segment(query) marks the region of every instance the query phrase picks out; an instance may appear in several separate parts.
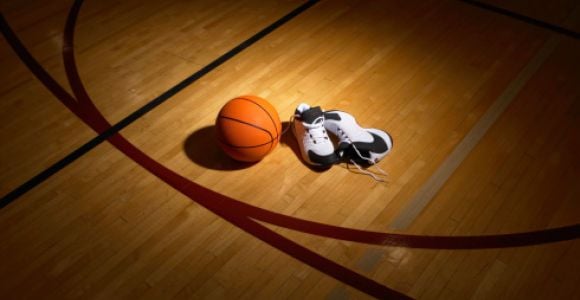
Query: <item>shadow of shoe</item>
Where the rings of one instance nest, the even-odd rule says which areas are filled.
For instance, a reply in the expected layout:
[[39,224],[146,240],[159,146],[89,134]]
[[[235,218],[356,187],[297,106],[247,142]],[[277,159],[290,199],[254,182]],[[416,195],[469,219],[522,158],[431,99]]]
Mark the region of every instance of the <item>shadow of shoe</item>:
[[293,151],[295,155],[300,161],[304,165],[310,169],[315,172],[322,172],[326,171],[333,166],[319,167],[310,165],[304,161],[302,157],[300,148],[299,147],[298,142],[291,129],[286,130],[287,126],[291,126],[290,122],[282,122],[282,128],[287,131],[281,136],[280,143],[289,147]]
[[211,125],[197,130],[188,136],[183,145],[185,153],[191,161],[200,166],[211,169],[218,170],[238,170],[248,168],[256,163],[250,163],[237,161],[229,157],[220,147],[216,138],[215,126]]

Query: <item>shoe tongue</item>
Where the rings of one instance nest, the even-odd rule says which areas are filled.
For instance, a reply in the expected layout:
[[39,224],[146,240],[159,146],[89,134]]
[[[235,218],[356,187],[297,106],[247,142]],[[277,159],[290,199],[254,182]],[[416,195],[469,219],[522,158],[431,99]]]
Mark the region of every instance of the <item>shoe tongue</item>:
[[300,116],[303,122],[307,123],[312,124],[316,121],[315,120],[323,116],[323,112],[319,106],[316,106],[302,112]]

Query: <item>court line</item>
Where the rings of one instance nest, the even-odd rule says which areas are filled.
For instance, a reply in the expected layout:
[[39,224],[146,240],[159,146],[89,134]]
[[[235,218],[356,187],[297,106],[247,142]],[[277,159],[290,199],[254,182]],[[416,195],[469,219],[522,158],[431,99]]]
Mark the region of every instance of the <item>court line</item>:
[[551,36],[536,54],[511,82],[486,112],[465,136],[452,152],[417,192],[398,216],[392,222],[388,228],[392,230],[399,230],[407,228],[419,215],[430,202],[459,166],[483,137],[489,129],[503,113],[509,105],[529,80],[538,70],[554,50],[556,46],[560,41],[560,37]]
[[[184,195],[236,226],[273,247],[306,264],[362,291],[378,298],[399,299],[408,299],[408,297],[379,283],[357,273],[275,232],[254,220],[250,216],[239,211],[235,203],[241,203],[202,186],[174,172],[147,155],[126,139],[119,132],[108,139],[108,142],[135,162]],[[80,105],[74,108],[83,111],[80,115],[82,120],[96,131],[100,133],[111,126],[94,104],[87,92],[77,70],[74,52],[74,35],[75,19],[84,0],[76,0],[75,4],[79,9],[71,8],[64,35],[65,43],[71,47],[64,47],[62,52],[67,78]],[[257,209],[246,204],[242,204],[247,208]]]
[[528,24],[555,32],[576,39],[580,39],[580,33],[574,31],[561,26],[557,25],[537,19],[502,8],[498,6],[493,5],[478,1],[470,0],[458,0],[469,5],[492,12],[506,16],[515,19],[522,21]]
[[[292,11],[233,48],[204,67],[132,113],[83,145],[7,194],[0,199],[0,209],[4,208],[24,194],[40,184],[62,169],[70,164],[80,157],[132,123],[199,79],[269,34],[317,3],[320,0],[309,0]],[[11,31],[3,15],[0,12],[0,28],[7,39]],[[24,51],[16,51],[21,59],[30,61],[30,58],[21,56]],[[78,10],[80,6],[73,6],[73,10]],[[66,48],[71,45],[65,45]]]
[[[135,160],[141,161],[143,167],[189,197],[203,203],[208,199],[216,203],[219,207],[233,210],[237,213],[246,215],[254,219],[305,233],[342,240],[376,245],[433,249],[473,249],[519,247],[572,240],[580,237],[580,223],[559,227],[525,232],[501,234],[466,236],[432,236],[401,234],[371,231],[338,226],[298,218],[263,209],[225,196],[202,186],[176,173],[160,164],[132,145],[119,134],[115,134],[107,139],[116,142],[122,139],[124,152]],[[6,34],[5,30],[12,30],[5,24],[1,28],[6,37],[14,37],[6,39],[15,51],[24,51],[19,56],[32,73],[51,91],[57,90],[66,98],[74,99],[54,80],[48,81],[41,75],[46,73],[25,48],[18,45],[20,42],[17,37]],[[108,123],[93,106],[81,111],[81,107],[76,106],[68,108],[98,133],[110,127]],[[64,64],[70,64],[71,68],[66,69],[73,91],[83,89],[79,78],[73,78],[78,75],[74,61],[73,51],[71,47],[63,47]],[[82,97],[87,94],[77,91],[78,96]],[[57,96],[58,100],[64,103],[66,99]],[[65,39],[71,39],[65,33]]]
[[[483,236],[418,236],[373,232],[341,227],[304,220],[262,209],[225,196],[197,184],[165,167],[142,152],[119,134],[114,134],[107,140],[130,158],[177,190],[211,211],[258,238],[297,259],[333,277],[372,295],[406,297],[398,293],[299,245],[255,222],[251,218],[292,229],[333,238],[373,244],[431,248],[453,247],[453,249],[465,249],[521,246],[526,245],[566,240],[577,238],[580,233],[580,224],[531,232]],[[85,98],[84,105],[68,108],[99,133],[110,126],[94,105],[87,105],[91,98]],[[88,97],[76,70],[72,47],[64,47],[63,52],[64,62],[70,66],[66,68],[68,78],[72,88],[78,98]],[[30,61],[22,60],[46,87],[64,91],[65,98],[73,98],[57,84],[51,87],[39,74],[46,71],[27,53],[19,57],[29,57]],[[14,43],[19,44],[18,38],[9,41],[15,50]],[[70,39],[72,45],[72,35],[65,34],[65,39]],[[56,98],[62,102],[69,99]]]

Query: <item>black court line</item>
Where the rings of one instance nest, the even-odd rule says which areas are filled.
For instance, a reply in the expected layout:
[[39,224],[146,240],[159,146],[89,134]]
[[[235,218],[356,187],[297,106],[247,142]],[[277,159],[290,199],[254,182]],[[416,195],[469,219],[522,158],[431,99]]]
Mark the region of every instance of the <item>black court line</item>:
[[[176,94],[204,76],[272,32],[319,2],[319,0],[310,0],[295,9],[230,50],[207,65],[132,113],[103,132],[43,171],[27,181],[0,199],[0,209],[4,208],[24,194],[40,184],[62,169],[70,164],[106,140],[143,116]],[[0,12],[0,29],[8,42],[13,45],[22,45],[15,37],[4,17]]]
[[[0,200],[0,210],[59,171],[113,135],[126,127],[185,88],[245,49],[306,10],[318,2],[320,0],[310,0],[305,3],[254,35],[201,69],[129,115],[104,132],[83,145],[60,160],[4,196]],[[571,37],[576,39],[580,39],[580,33],[546,22],[529,17],[512,11],[488,4],[477,1],[469,0],[458,0],[469,5],[513,18],[529,24]],[[0,28],[4,36],[9,43],[22,46],[18,40],[14,41],[14,34],[0,12]]]
[[458,0],[469,5],[496,13],[515,19],[522,21],[528,24],[555,32],[575,39],[580,39],[580,33],[574,31],[555,24],[550,23],[537,19],[521,14],[496,6],[482,2],[478,1],[470,0]]

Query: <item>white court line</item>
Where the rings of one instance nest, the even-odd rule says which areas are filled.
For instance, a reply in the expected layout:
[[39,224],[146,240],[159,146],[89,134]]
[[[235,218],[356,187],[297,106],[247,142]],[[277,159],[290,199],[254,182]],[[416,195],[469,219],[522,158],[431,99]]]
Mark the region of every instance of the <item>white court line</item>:
[[531,77],[541,66],[553,51],[561,38],[558,36],[552,36],[528,63],[518,74],[495,101],[492,105],[439,167],[423,185],[409,202],[403,210],[393,221],[388,228],[391,230],[401,230],[407,228],[420,214],[467,156],[479,142],[489,129],[503,113],[507,107],[518,94]]
[[[553,36],[546,41],[542,47],[506,88],[458,145],[414,196],[403,210],[389,226],[389,230],[405,229],[410,225],[429,203],[447,180],[495,122],[521,90],[531,77],[541,66],[553,51],[562,38],[558,36]],[[356,263],[356,269],[364,273],[371,272],[376,266],[388,253],[386,249],[371,248],[365,251]],[[343,286],[339,285],[328,294],[327,299],[338,300],[349,299],[349,294]]]

